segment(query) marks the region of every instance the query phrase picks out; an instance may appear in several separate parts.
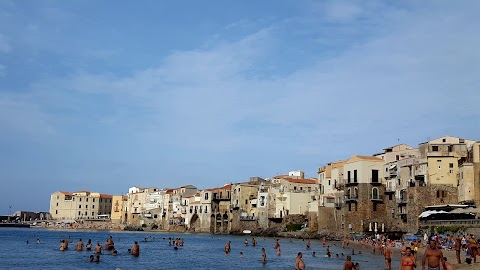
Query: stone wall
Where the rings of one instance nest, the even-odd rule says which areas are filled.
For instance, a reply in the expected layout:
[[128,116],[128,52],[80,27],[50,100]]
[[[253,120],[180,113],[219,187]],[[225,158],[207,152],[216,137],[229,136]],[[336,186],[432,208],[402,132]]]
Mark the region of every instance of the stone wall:
[[[343,207],[345,212],[345,223],[343,232],[347,234],[353,232],[360,233],[369,230],[369,224],[378,223],[377,229],[381,233],[381,224],[385,224],[385,231],[389,231],[388,224],[391,224],[391,219],[387,215],[384,191],[384,186],[382,185],[374,186],[370,184],[358,184],[358,198],[357,203],[350,203],[351,207],[349,208],[348,203]],[[372,188],[378,188],[378,194],[384,198],[382,200],[372,201]]]
[[[418,216],[423,212],[425,207],[435,205],[454,204],[458,204],[458,192],[457,187],[450,185],[429,184],[423,187],[420,186],[410,187],[407,190],[407,209],[408,219],[406,225],[408,231],[413,233],[417,232],[419,225],[419,221]],[[437,196],[437,191],[444,191],[446,196],[443,198]]]
[[337,210],[336,208],[330,207],[319,207],[318,214],[318,234],[322,235],[324,234],[328,234],[334,232],[339,232],[341,229],[341,220],[343,212],[343,210]]

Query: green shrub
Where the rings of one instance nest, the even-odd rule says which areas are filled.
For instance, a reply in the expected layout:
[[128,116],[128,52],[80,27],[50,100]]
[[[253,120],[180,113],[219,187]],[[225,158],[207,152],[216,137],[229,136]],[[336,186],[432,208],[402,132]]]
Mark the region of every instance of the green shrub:
[[158,225],[156,224],[152,224],[151,227],[152,230],[154,230],[158,229]]
[[302,226],[302,224],[287,224],[286,226],[286,230],[289,231],[294,231],[301,230]]
[[143,225],[140,227],[145,228],[148,226],[146,224],[141,224]]

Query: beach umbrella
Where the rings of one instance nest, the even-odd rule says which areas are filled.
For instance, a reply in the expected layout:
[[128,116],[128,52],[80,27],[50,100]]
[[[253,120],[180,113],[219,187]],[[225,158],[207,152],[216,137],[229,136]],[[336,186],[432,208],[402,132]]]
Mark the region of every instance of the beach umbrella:
[[419,238],[417,237],[419,236],[414,235],[410,235],[405,238],[405,239],[409,241],[413,241]]

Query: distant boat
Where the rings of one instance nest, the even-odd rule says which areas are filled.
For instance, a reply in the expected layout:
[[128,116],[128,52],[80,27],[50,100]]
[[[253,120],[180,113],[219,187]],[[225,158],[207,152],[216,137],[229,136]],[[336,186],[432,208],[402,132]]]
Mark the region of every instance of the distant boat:
[[246,234],[250,234],[251,232],[251,230],[244,230],[243,233]]

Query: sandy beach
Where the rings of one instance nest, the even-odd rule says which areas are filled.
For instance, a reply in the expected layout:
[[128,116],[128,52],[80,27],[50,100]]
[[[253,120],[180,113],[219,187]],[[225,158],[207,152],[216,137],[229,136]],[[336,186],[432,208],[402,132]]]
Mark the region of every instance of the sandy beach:
[[[467,264],[465,261],[466,257],[466,252],[464,251],[461,252],[461,257],[462,263],[458,264],[456,259],[455,250],[442,250],[443,255],[447,258],[447,260],[452,266],[454,270],[480,270],[480,256],[477,256],[477,264],[473,264],[473,259],[471,264]],[[426,247],[422,247],[418,249],[417,264],[417,269],[422,269],[421,263]],[[390,250],[393,251],[393,257],[397,259],[400,253],[400,248],[389,247]],[[360,245],[358,242],[354,242],[350,241],[349,244],[351,246],[355,246],[356,250],[360,249]],[[362,250],[371,250],[371,245],[365,245]],[[391,269],[398,269],[399,265],[397,264],[393,264]]]

